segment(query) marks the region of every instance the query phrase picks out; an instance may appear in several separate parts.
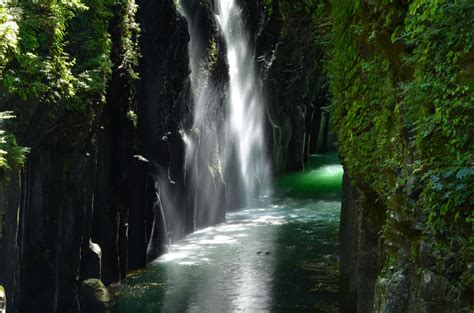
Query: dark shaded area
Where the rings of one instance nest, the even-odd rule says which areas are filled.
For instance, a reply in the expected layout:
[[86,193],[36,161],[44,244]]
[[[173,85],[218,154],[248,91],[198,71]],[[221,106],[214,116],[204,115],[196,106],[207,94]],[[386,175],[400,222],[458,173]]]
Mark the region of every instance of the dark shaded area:
[[341,249],[341,312],[370,312],[374,305],[374,293],[376,281],[382,268],[381,242],[379,236],[385,221],[385,211],[374,199],[369,197],[368,193],[363,194],[357,188],[353,187],[349,178],[346,173],[343,180],[343,193],[341,209],[341,222],[340,227]]
[[[339,299],[338,280],[339,273],[338,264],[338,241],[337,224],[328,223],[324,225],[315,226],[311,221],[306,222],[295,222],[283,225],[279,228],[276,240],[278,249],[272,252],[276,254],[276,261],[272,290],[274,299],[279,299],[271,308],[271,312],[316,312],[321,313],[338,312],[338,303]],[[295,262],[294,252],[298,254],[298,262]],[[305,240],[301,239],[303,233]]]

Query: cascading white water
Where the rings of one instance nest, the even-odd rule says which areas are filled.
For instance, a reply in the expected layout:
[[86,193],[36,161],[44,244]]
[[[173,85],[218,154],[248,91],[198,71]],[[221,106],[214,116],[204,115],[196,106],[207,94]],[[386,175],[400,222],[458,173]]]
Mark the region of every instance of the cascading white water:
[[229,116],[226,122],[231,136],[237,147],[246,196],[248,201],[268,190],[269,164],[266,157],[264,134],[264,112],[263,99],[256,73],[255,58],[246,29],[243,22],[242,10],[234,0],[216,0],[218,7],[218,13],[217,18],[221,31],[226,43],[230,79]]
[[[209,68],[208,57],[209,51],[215,51],[223,46],[217,39],[206,42],[209,29],[201,29],[203,24],[199,12],[200,6],[198,0],[181,0],[179,10],[187,20],[190,35],[189,54],[190,58],[191,78],[194,100],[193,114],[194,118],[192,131],[186,139],[187,155],[186,165],[191,171],[192,180],[196,182],[197,194],[195,212],[198,221],[197,228],[211,224],[220,219],[215,217],[227,210],[238,208],[267,191],[269,168],[265,153],[264,126],[264,108],[259,83],[256,75],[255,58],[242,18],[242,11],[233,0],[215,0],[216,18],[220,34],[225,42],[227,61],[229,68],[229,86],[225,86],[221,80],[213,81],[212,69]],[[222,56],[218,50],[218,57]]]

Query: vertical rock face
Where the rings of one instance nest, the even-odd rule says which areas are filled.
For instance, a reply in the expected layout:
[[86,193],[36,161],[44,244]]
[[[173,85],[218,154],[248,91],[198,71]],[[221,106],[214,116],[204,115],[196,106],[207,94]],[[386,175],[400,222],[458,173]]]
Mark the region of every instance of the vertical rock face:
[[369,193],[365,193],[353,186],[349,177],[346,172],[343,178],[343,195],[341,203],[340,238],[341,238],[340,265],[340,291],[341,295],[340,306],[340,312],[372,312],[374,305],[374,292],[377,279],[382,267],[382,248],[379,234],[385,221],[385,210],[374,201],[374,195]]
[[1,278],[6,287],[8,298],[8,311],[34,311],[40,306],[45,310],[53,312],[62,311],[77,311],[79,307],[77,296],[81,245],[84,233],[84,219],[92,209],[93,182],[95,173],[94,136],[89,132],[87,124],[82,124],[85,116],[72,114],[63,116],[56,121],[52,129],[45,131],[45,125],[51,125],[43,118],[44,108],[39,108],[31,115],[36,118],[29,121],[28,126],[39,131],[33,141],[30,133],[23,129],[24,133],[18,133],[18,137],[32,148],[20,179],[20,171],[16,170],[7,171],[6,180],[2,182],[6,192],[2,199],[2,208],[6,209],[6,227],[2,229],[1,254]]
[[[189,74],[189,65],[188,48],[189,36],[185,19],[177,11],[174,2],[170,0],[156,1],[141,0],[137,3],[139,7],[137,19],[141,26],[140,48],[142,56],[140,66],[141,79],[138,89],[139,134],[147,153],[151,155],[159,155],[164,136],[170,133],[175,134],[184,128],[189,128],[192,121],[191,111],[192,107]],[[168,166],[168,160],[163,157],[158,162]],[[171,138],[164,141],[173,141]]]
[[358,233],[360,217],[358,214],[360,210],[358,206],[359,191],[353,187],[346,172],[343,177],[343,189],[341,203],[340,226],[340,292],[343,296],[340,301],[339,308],[340,312],[357,312],[358,290],[357,278],[358,274],[357,268],[358,258],[359,235]]
[[[188,159],[206,158],[203,164],[212,164],[212,155],[202,155],[200,147],[206,145],[205,152],[213,154],[213,144],[217,144],[216,129],[211,133],[202,134],[191,130],[193,123],[193,101],[190,77],[190,67],[188,47],[190,39],[186,20],[178,11],[173,1],[139,1],[138,20],[142,27],[141,44],[142,57],[140,66],[142,75],[138,90],[138,124],[139,144],[150,163],[150,168],[157,194],[157,203],[155,207],[161,217],[155,224],[161,223],[164,228],[154,228],[155,239],[160,238],[161,244],[156,241],[155,246],[166,244],[170,241],[174,241],[195,230],[199,218],[198,207],[202,207],[198,201],[204,194],[200,195],[192,176],[196,168],[187,168],[186,164]],[[199,29],[201,36],[210,36],[209,31],[210,26],[205,24],[209,19],[209,13],[202,8],[196,14],[197,23],[203,23]],[[194,153],[186,150],[186,142],[192,142],[197,148]],[[206,171],[210,166],[202,166],[202,172]],[[203,213],[210,208],[202,208]],[[203,55],[206,50],[203,46]]]
[[[32,95],[26,98],[5,92],[2,84],[1,110],[14,110],[17,118],[9,127],[21,144],[31,148],[24,169],[2,169],[0,194],[2,219],[7,219],[0,241],[0,279],[5,286],[8,297],[8,312],[35,312],[40,308],[46,312],[78,312],[80,307],[78,296],[80,281],[87,278],[101,278],[108,283],[116,281],[127,272],[126,254],[128,242],[126,230],[128,211],[148,201],[133,202],[139,189],[147,190],[147,169],[133,167],[134,145],[134,126],[129,114],[133,108],[133,81],[131,75],[133,52],[133,29],[123,21],[133,17],[133,2],[126,1],[105,7],[100,3],[88,3],[91,10],[71,13],[66,35],[81,34],[62,47],[71,54],[77,53],[77,63],[67,64],[72,85],[78,84],[75,97],[66,96],[60,92],[54,94]],[[38,52],[39,58],[48,60],[48,48]],[[82,85],[77,82],[85,77]],[[39,78],[32,76],[22,80]],[[135,188],[129,188],[132,180]],[[88,32],[93,27],[94,33]]]
[[6,299],[7,303],[3,303],[4,307],[13,308],[13,304],[17,303],[19,287],[19,262],[18,264],[19,256],[18,244],[19,228],[19,209],[21,201],[21,171],[18,169],[14,169],[0,180],[0,257],[0,283],[3,294]]
[[25,312],[32,311],[39,306],[50,312],[65,311],[77,311],[79,307],[77,296],[78,281],[83,222],[85,212],[91,208],[90,195],[93,191],[87,188],[87,179],[90,174],[90,159],[85,151],[70,152],[40,149],[30,154],[25,171],[25,197],[21,224],[22,230],[21,245],[21,305],[20,310]]
[[284,13],[280,1],[271,1],[271,7],[267,7],[262,3],[252,0],[240,0],[247,17],[249,28],[252,32],[262,80],[262,88],[264,92],[266,101],[265,105],[266,109],[268,134],[271,141],[273,168],[276,173],[303,169],[305,163],[310,153],[322,152],[334,149],[335,138],[331,133],[329,122],[329,114],[323,110],[329,103],[329,97],[327,87],[327,79],[324,73],[322,64],[323,50],[313,38],[317,36],[311,16],[306,12],[287,9]]
[[236,205],[228,201],[230,195],[234,194],[231,178],[239,175],[235,171],[232,175],[228,175],[227,169],[233,167],[225,163],[225,155],[233,152],[226,151],[228,136],[224,127],[224,118],[227,113],[225,103],[228,91],[229,79],[223,40],[219,32],[215,16],[217,12],[213,1],[182,0],[181,5],[181,12],[187,21],[191,39],[189,49],[193,102],[193,116],[191,128],[187,132],[188,141],[186,147],[187,156],[186,160],[189,199],[190,215],[194,215],[194,227],[200,228],[224,221],[226,210]]
[[[464,14],[474,8],[472,1],[415,4],[403,1],[389,4],[372,1],[349,2],[335,1],[333,5],[333,58],[330,63],[334,101],[333,112],[338,128],[338,148],[351,185],[346,175],[341,218],[341,309],[353,312],[468,312],[473,308],[472,252],[473,154],[473,137],[472,60],[473,14]],[[458,110],[453,110],[455,103],[464,103]],[[354,33],[347,29],[358,29]]]
[[141,26],[142,31],[140,45],[142,55],[140,67],[141,79],[138,89],[138,127],[139,143],[150,163],[150,168],[158,195],[159,203],[156,207],[163,211],[158,214],[166,217],[167,229],[163,231],[166,238],[162,238],[167,244],[169,235],[173,239],[181,238],[185,234],[183,219],[185,211],[185,204],[181,201],[185,188],[185,163],[183,130],[189,127],[192,120],[191,109],[191,94],[189,76],[189,61],[187,48],[189,40],[186,22],[182,16],[176,10],[174,2],[170,1],[138,1],[139,8],[137,19]]

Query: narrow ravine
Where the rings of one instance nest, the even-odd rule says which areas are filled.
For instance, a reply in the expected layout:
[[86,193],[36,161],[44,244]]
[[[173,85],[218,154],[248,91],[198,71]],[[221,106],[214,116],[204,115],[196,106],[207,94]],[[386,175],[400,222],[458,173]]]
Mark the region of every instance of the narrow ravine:
[[[229,214],[225,223],[198,231],[172,246],[170,252],[154,262],[144,271],[134,273],[120,286],[116,287],[116,312],[328,312],[336,312],[338,300],[338,233],[342,168],[334,154],[312,156],[306,171],[281,177],[275,182],[276,191],[272,198],[254,202],[252,208]],[[316,196],[310,197],[306,188],[311,188]]]
[[0,313],[224,312],[462,313],[474,310],[474,0],[423,1],[219,0],[86,0],[62,1],[0,0]]

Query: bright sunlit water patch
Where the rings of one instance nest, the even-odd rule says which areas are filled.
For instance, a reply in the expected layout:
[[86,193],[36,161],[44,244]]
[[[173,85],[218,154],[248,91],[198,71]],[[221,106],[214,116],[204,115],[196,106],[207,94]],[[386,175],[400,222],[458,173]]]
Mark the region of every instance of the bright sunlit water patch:
[[343,169],[339,162],[337,155],[334,152],[329,154],[311,155],[304,171],[295,173],[286,174],[277,178],[275,185],[278,192],[292,197],[338,199],[342,191],[342,183]]
[[[337,312],[338,292],[338,231],[340,204],[338,198],[318,197],[307,198],[290,196],[286,193],[277,193],[271,198],[253,202],[252,208],[228,214],[226,223],[201,230],[172,245],[170,252],[149,265],[146,270],[128,277],[124,284],[116,288],[117,302],[115,312],[127,313],[132,312],[216,312]],[[338,159],[329,155],[312,160],[307,171],[291,179],[278,181],[281,190],[293,189],[292,194],[298,194],[293,184],[301,187],[306,175],[316,175],[332,182],[326,184],[326,191],[337,195],[340,189],[340,168],[335,164]],[[313,182],[311,186],[322,186],[317,184]],[[336,185],[336,176],[339,180]]]
[[342,176],[343,172],[343,170],[342,165],[326,165],[324,167],[310,171],[310,175],[311,174],[324,180],[332,179],[336,179],[338,182]]
[[[315,200],[275,197],[273,205],[266,208],[258,208],[230,214],[226,223],[196,233],[173,245],[170,252],[149,265],[147,270],[129,278],[119,290],[117,312],[294,312],[298,309],[317,312],[319,306],[325,310],[337,301],[337,237],[340,205],[338,201]],[[318,277],[325,277],[319,282]]]

